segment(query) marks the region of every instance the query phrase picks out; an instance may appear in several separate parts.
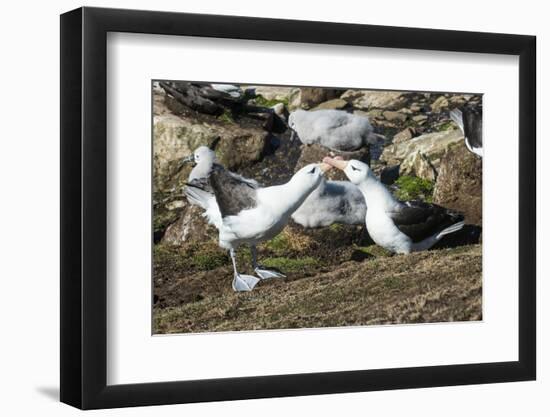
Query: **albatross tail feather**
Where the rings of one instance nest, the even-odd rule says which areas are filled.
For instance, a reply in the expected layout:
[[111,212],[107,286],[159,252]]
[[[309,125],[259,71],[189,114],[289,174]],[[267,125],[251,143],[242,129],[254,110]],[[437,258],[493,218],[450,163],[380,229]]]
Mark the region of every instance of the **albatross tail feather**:
[[438,240],[442,238],[444,236],[455,232],[461,230],[464,226],[464,221],[460,221],[460,222],[454,224],[446,228],[440,232],[438,233],[437,238]]
[[[452,233],[456,232],[462,229],[465,224],[463,220],[458,221],[460,222],[455,223],[430,237],[420,242],[413,244],[412,251],[416,252],[417,251],[421,251],[429,249],[445,236]],[[463,216],[458,216],[456,217],[460,218]]]
[[450,111],[449,115],[452,121],[456,124],[457,124],[461,131],[464,132],[464,124],[462,115],[462,111],[459,109],[452,109],[454,110]]

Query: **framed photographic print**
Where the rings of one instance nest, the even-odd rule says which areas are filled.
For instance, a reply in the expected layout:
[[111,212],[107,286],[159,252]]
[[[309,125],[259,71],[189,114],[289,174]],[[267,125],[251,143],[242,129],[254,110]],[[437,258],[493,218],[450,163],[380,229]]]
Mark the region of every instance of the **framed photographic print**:
[[61,401],[85,409],[533,380],[536,374],[535,259],[535,37],[526,36],[258,18],[90,8],[82,8],[61,15]]

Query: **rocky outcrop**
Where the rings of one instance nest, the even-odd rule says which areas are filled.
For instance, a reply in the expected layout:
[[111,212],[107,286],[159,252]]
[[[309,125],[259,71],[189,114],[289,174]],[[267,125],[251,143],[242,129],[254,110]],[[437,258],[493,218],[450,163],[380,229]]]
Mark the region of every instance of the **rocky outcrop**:
[[220,139],[216,148],[216,153],[219,161],[229,169],[235,169],[252,164],[260,160],[270,149],[270,133],[264,130],[261,126],[251,127],[242,127],[236,123],[222,122],[213,117],[207,118],[191,114],[182,117],[176,116],[169,112],[164,112],[159,107],[159,114],[154,115],[154,135],[153,139],[155,144],[153,151],[154,189],[159,192],[183,186],[190,169],[181,166],[180,161],[198,147],[203,145],[210,146],[218,137]]
[[267,100],[274,100],[284,102],[288,102],[290,97],[297,89],[296,87],[262,86],[251,86],[255,91],[255,95],[261,96]]
[[416,151],[416,152],[409,154],[403,161],[400,166],[399,175],[403,176],[404,175],[414,176],[432,181],[435,181],[438,173],[428,158],[420,151]]
[[383,109],[386,110],[398,110],[404,107],[408,101],[408,97],[409,93],[402,92],[382,91],[360,90],[348,90],[340,97],[343,99],[351,103],[354,108],[361,110]]
[[410,155],[419,152],[429,160],[433,166],[437,169],[440,161],[440,157],[445,153],[449,146],[458,143],[463,142],[463,135],[461,131],[457,130],[449,130],[451,131],[436,132],[422,135],[406,141],[392,144],[386,147],[383,152],[380,159],[390,165],[400,164]]
[[182,165],[181,160],[202,145],[211,146],[216,141],[215,151],[219,162],[229,169],[236,170],[255,164],[271,151],[271,134],[263,128],[264,119],[258,119],[257,123],[249,122],[241,125],[235,122],[197,113],[181,107],[180,111],[185,113],[182,117],[175,115],[165,104],[172,99],[157,91],[154,95],[153,164],[154,230],[155,240],[177,245],[189,240],[205,239],[206,223],[198,209],[189,205],[183,194],[183,189],[191,169],[191,165]]
[[404,142],[411,139],[415,136],[416,132],[414,128],[408,127],[396,134],[393,138],[392,143],[397,143]]
[[440,96],[431,104],[431,108],[434,113],[439,113],[445,110],[449,107],[449,102],[445,96]]
[[[464,104],[479,101],[481,96],[362,90],[349,90],[285,87],[249,86],[251,98],[242,101],[247,111],[239,111],[238,107],[225,107],[223,114],[211,115],[195,111],[165,92],[156,84],[153,89],[154,123],[154,200],[155,242],[179,246],[207,240],[216,240],[216,231],[207,225],[198,209],[189,205],[182,192],[192,166],[182,166],[181,159],[201,145],[209,146],[217,140],[216,153],[219,161],[228,168],[267,186],[287,182],[294,172],[309,163],[318,162],[331,151],[319,145],[306,145],[290,141],[285,122],[289,109],[303,108],[313,111],[320,109],[340,109],[368,117],[376,132],[392,139],[391,143],[378,147],[364,148],[355,152],[333,153],[347,159],[358,159],[370,163],[376,174],[389,186],[401,177],[417,177],[437,183],[434,198],[441,204],[467,213],[467,221],[478,224],[481,220],[481,208],[465,196],[469,194],[481,201],[481,189],[468,188],[467,175],[454,172],[455,168],[447,165],[459,162],[441,159],[453,145],[464,149],[462,134],[448,117],[448,110]],[[335,180],[346,180],[344,173],[332,169],[326,177]],[[324,243],[315,240],[317,246],[323,247]],[[255,113],[254,107],[266,110]],[[455,192],[463,196],[452,196]]]
[[466,222],[470,224],[481,225],[482,219],[482,159],[467,150],[466,146],[462,144],[458,144],[449,148],[441,159],[438,177],[435,186],[433,198],[434,202],[443,206],[457,210],[464,213]]
[[180,246],[191,240],[194,241],[202,241],[206,239],[215,238],[217,234],[216,229],[208,224],[202,216],[202,211],[199,207],[188,204],[185,199],[185,204],[183,209],[180,212],[178,219],[167,227],[161,242],[168,244]]
[[343,90],[326,88],[326,89],[303,87],[293,90],[289,98],[289,108],[291,111],[299,108],[307,110],[311,109],[324,102],[337,98],[342,94]]
[[321,103],[311,110],[331,109],[334,110],[340,110],[345,108],[348,106],[348,102],[342,99],[338,98],[327,101]]

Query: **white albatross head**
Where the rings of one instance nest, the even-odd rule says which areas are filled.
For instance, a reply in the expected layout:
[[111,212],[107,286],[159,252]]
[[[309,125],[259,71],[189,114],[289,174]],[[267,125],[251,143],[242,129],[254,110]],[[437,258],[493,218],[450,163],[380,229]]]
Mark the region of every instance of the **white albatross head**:
[[181,164],[192,162],[193,168],[190,173],[187,181],[192,181],[193,179],[204,178],[208,176],[213,166],[216,161],[216,155],[213,150],[206,146],[200,146],[190,155],[182,159]]
[[206,164],[210,165],[214,163],[216,158],[215,152],[211,149],[206,146],[201,146],[193,151],[193,162],[198,165],[199,164]]
[[348,178],[353,184],[358,185],[364,181],[370,176],[372,175],[372,171],[368,165],[360,161],[351,159],[353,160],[346,161],[340,158],[325,157],[322,162],[325,163],[341,170],[345,173]]
[[324,173],[332,168],[329,164],[323,163],[313,163],[303,167],[295,173],[289,182],[290,183],[294,184],[301,189],[304,193],[309,193],[319,186],[322,180]]

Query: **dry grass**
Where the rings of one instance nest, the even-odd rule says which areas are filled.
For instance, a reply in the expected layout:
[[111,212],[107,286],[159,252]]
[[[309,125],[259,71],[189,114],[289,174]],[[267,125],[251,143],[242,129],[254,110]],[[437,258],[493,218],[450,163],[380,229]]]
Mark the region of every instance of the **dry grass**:
[[462,247],[387,257],[370,256],[361,262],[348,261],[336,264],[326,259],[309,258],[302,263],[298,257],[291,261],[286,258],[272,258],[295,267],[289,278],[263,281],[251,293],[234,293],[231,288],[232,272],[229,264],[206,271],[196,270],[192,272],[175,267],[168,273],[160,274],[159,279],[165,279],[164,284],[154,285],[158,300],[154,308],[154,333],[212,332],[217,331],[326,327],[380,324],[460,321],[481,319],[481,245],[471,245]]

